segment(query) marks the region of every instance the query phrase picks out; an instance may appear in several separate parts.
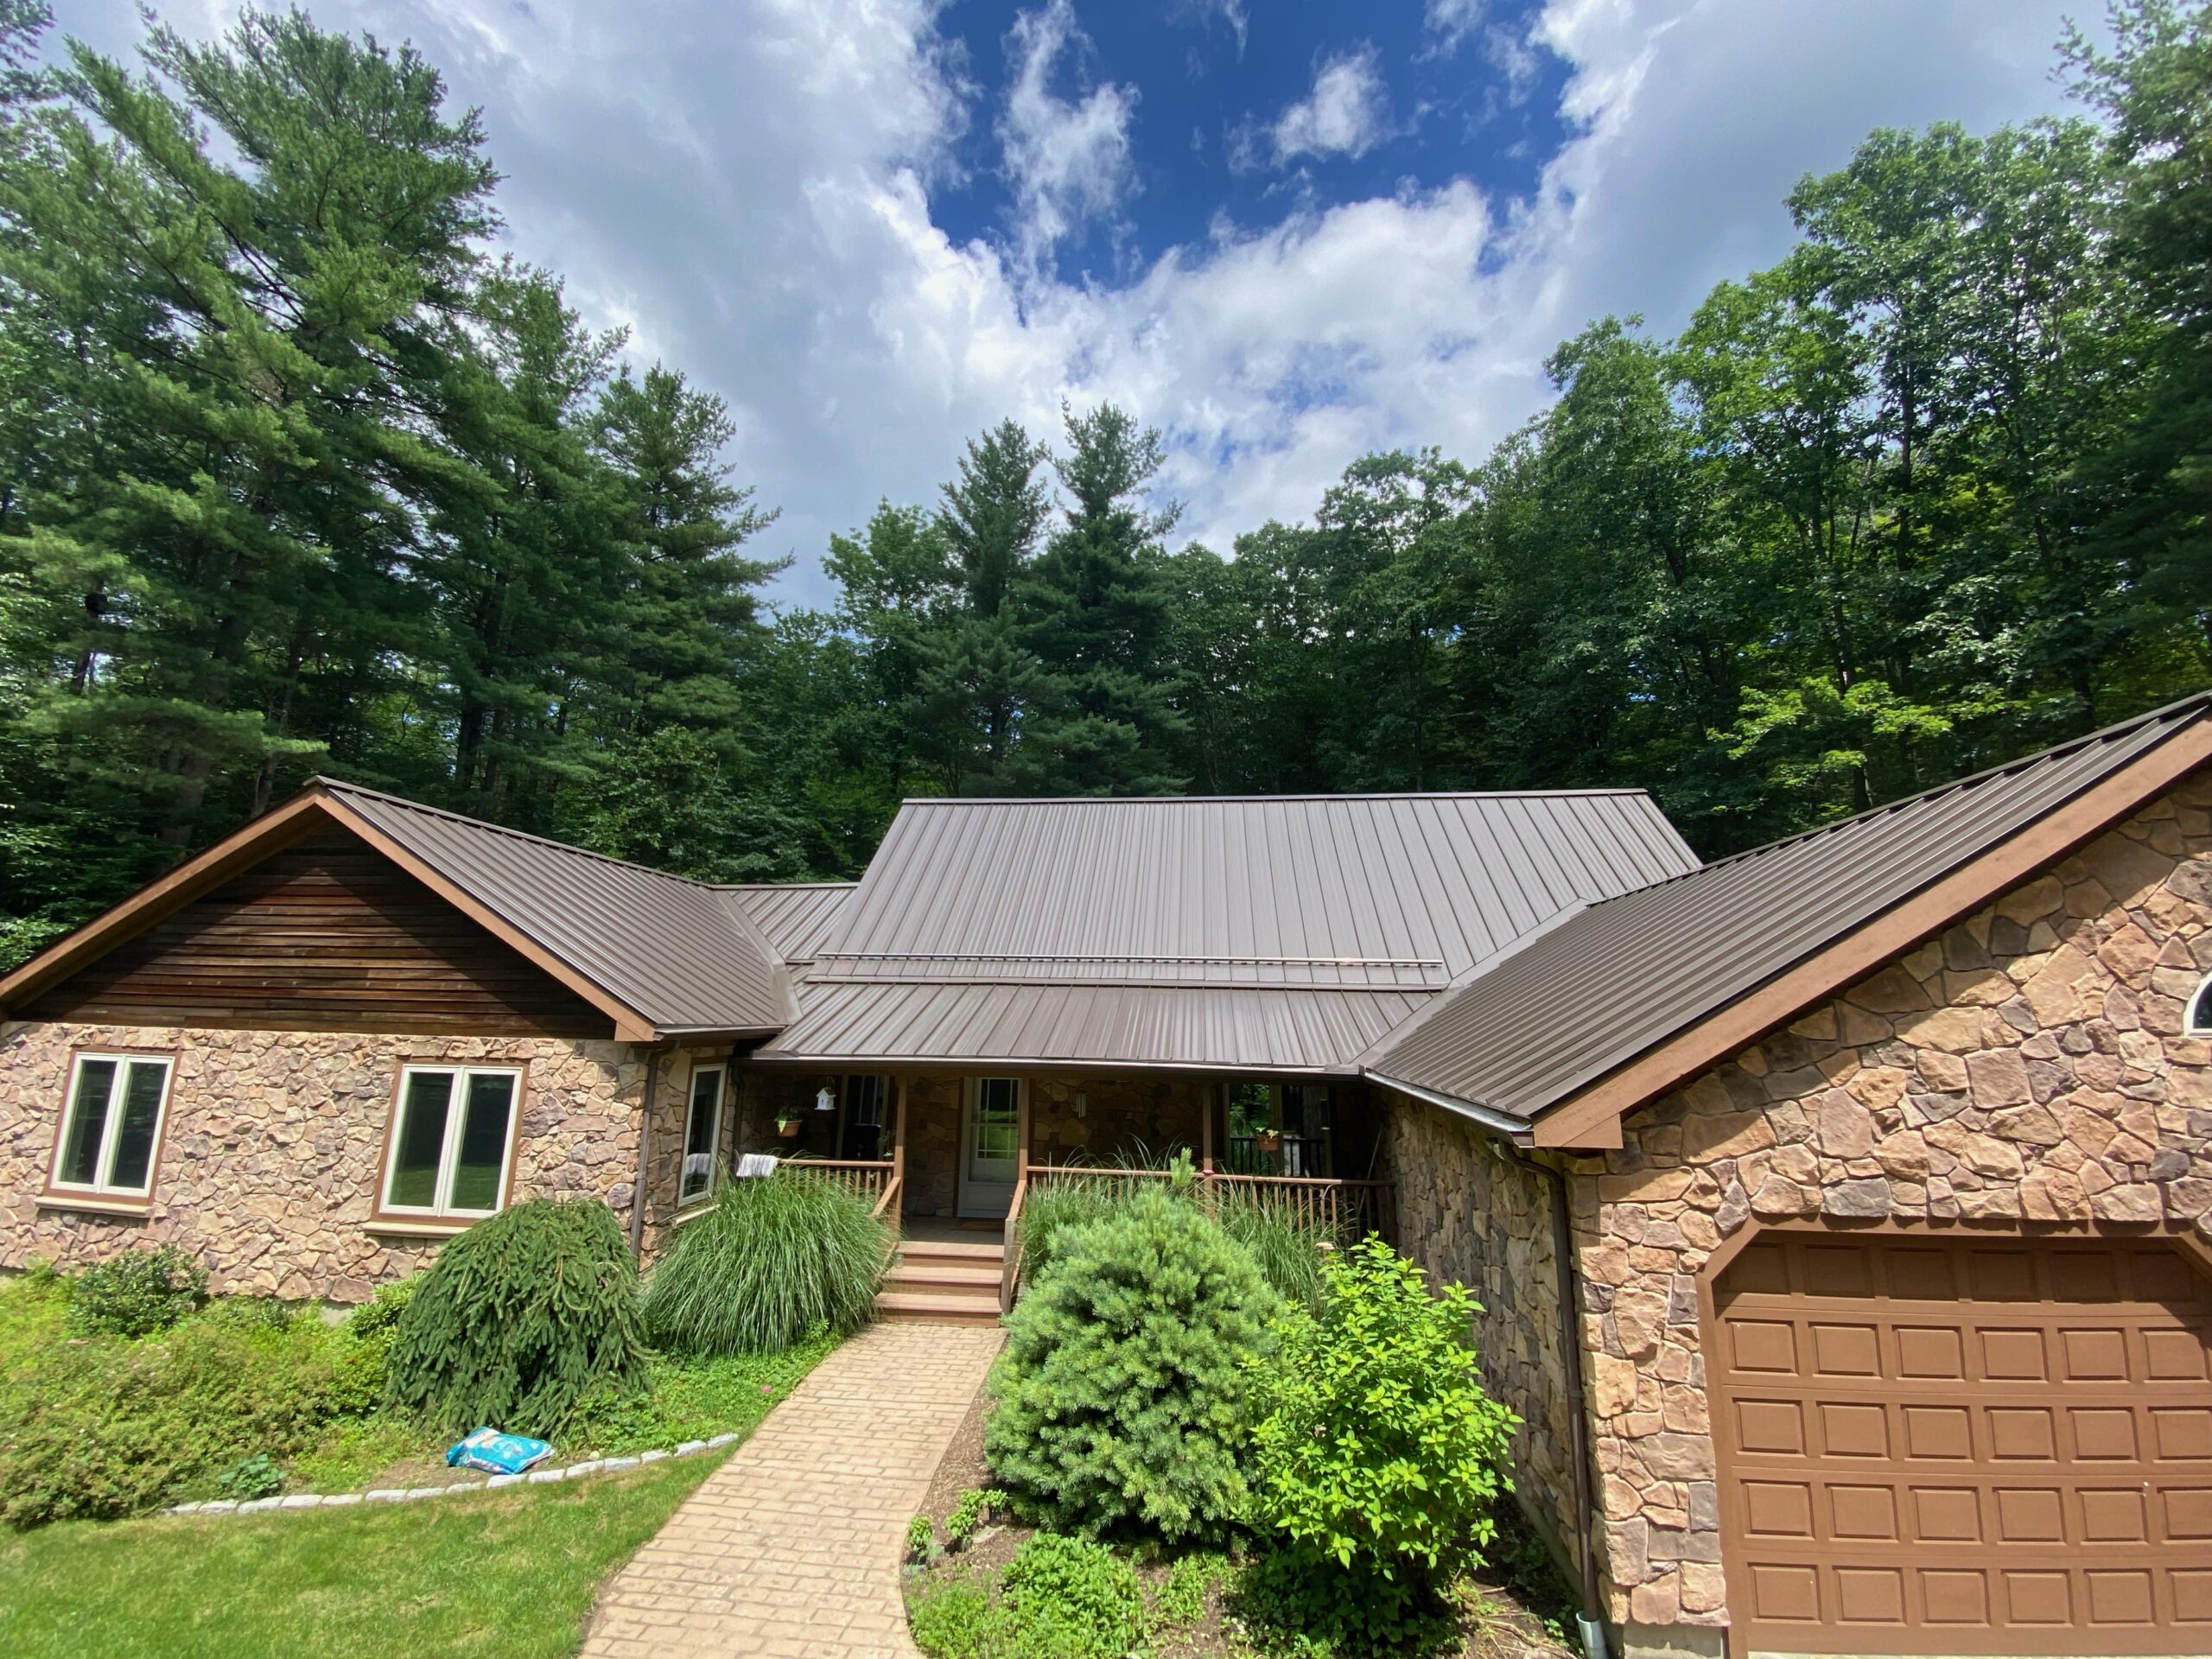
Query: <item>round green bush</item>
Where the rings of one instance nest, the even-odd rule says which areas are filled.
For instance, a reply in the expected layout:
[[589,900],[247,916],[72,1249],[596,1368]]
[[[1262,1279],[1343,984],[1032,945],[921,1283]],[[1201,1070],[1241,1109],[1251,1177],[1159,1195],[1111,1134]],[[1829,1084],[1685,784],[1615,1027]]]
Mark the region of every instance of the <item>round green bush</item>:
[[839,1183],[788,1165],[771,1177],[725,1181],[718,1187],[714,1209],[678,1228],[673,1246],[650,1274],[644,1309],[646,1329],[663,1348],[697,1354],[760,1353],[785,1350],[817,1327],[846,1335],[874,1318],[876,1296],[893,1236],[888,1225],[872,1215],[869,1200]]
[[639,1310],[636,1267],[620,1225],[607,1207],[592,1199],[526,1201],[477,1224],[447,1244],[405,1303],[390,1353],[387,1402],[438,1433],[458,1435],[481,1426],[550,1437],[590,1405],[637,1393],[646,1384],[646,1346]]
[[1143,1192],[1102,1219],[1068,1229],[1055,1240],[1052,1262],[1011,1315],[1006,1349],[992,1371],[985,1453],[998,1480],[1051,1530],[1089,1535],[1147,1529],[1170,1540],[1217,1534],[1239,1516],[1247,1491],[1239,1465],[1247,1439],[1246,1402],[1255,1364],[1268,1351],[1279,1301],[1248,1253],[1190,1205],[1157,1191]]
[[68,1324],[79,1334],[138,1338],[167,1329],[202,1306],[207,1301],[207,1274],[199,1262],[175,1245],[162,1244],[151,1250],[128,1250],[84,1269],[71,1281]]

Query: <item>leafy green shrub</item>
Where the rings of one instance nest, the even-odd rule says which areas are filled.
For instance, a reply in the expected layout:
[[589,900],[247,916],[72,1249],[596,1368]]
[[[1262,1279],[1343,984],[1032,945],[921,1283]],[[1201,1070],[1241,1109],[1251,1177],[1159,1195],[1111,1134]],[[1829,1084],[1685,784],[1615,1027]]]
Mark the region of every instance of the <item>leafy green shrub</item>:
[[357,1306],[334,1330],[333,1351],[335,1370],[332,1409],[342,1415],[365,1415],[380,1408],[391,1389],[391,1356],[397,1337],[399,1321],[420,1276],[379,1287],[369,1300]]
[[933,1659],[1121,1659],[1138,1646],[1142,1634],[1142,1598],[1136,1573],[1128,1561],[1098,1543],[1042,1533],[1030,1540],[1001,1573],[995,1590],[988,1576],[955,1572],[922,1581],[910,1605],[910,1625],[918,1646]]
[[163,1244],[149,1251],[129,1250],[82,1270],[72,1282],[69,1312],[70,1328],[81,1334],[138,1338],[168,1328],[204,1305],[207,1299],[206,1270],[196,1260],[175,1245]]
[[597,1201],[539,1199],[522,1203],[474,1225],[448,1243],[405,1303],[391,1353],[387,1402],[437,1433],[460,1434],[482,1424],[524,1433],[552,1434],[595,1401],[636,1393],[647,1381],[645,1344],[639,1314],[636,1270],[623,1233],[611,1211]]
[[927,1516],[918,1515],[910,1519],[906,1535],[906,1552],[911,1560],[926,1562],[938,1554],[932,1524]]
[[696,1353],[763,1353],[786,1348],[818,1324],[842,1337],[871,1320],[893,1236],[890,1226],[871,1214],[870,1201],[840,1183],[787,1166],[772,1177],[721,1182],[713,1211],[685,1224],[651,1275],[645,1302],[645,1322],[656,1344],[680,1351]]
[[293,1311],[282,1301],[270,1296],[228,1295],[213,1298],[200,1310],[199,1317],[205,1321],[244,1331],[283,1331],[292,1323]]
[[0,1517],[18,1527],[73,1517],[113,1518],[135,1514],[185,1497],[212,1495],[221,1473],[257,1453],[280,1459],[307,1449],[329,1420],[329,1334],[315,1321],[299,1321],[289,1329],[243,1329],[219,1319],[194,1318],[157,1335],[134,1340],[102,1337],[56,1344],[13,1369],[0,1385]]
[[1372,1238],[1324,1264],[1325,1301],[1319,1318],[1295,1310],[1277,1323],[1278,1353],[1256,1380],[1253,1517],[1276,1537],[1276,1549],[1249,1579],[1253,1598],[1283,1624],[1321,1636],[1345,1651],[1393,1651],[1417,1644],[1437,1626],[1437,1585],[1450,1570],[1476,1561],[1494,1532],[1491,1507],[1511,1485],[1505,1471],[1516,1416],[1482,1389],[1468,1333],[1476,1307],[1464,1287],[1432,1295],[1416,1266]]
[[1177,1559],[1156,1592],[1154,1602],[1155,1623],[1172,1627],[1196,1624],[1205,1614],[1207,1597],[1214,1586],[1228,1576],[1231,1569],[1227,1557],[1216,1552],[1194,1552]]
[[957,1550],[965,1548],[977,1531],[987,1511],[989,1494],[983,1490],[971,1488],[963,1491],[945,1522],[945,1531],[950,1547]]
[[1269,1346],[1268,1320],[1279,1304],[1247,1253],[1190,1205],[1163,1192],[1146,1192],[1120,1212],[1070,1229],[1055,1245],[1056,1260],[1016,1307],[988,1388],[995,1406],[986,1423],[986,1456],[1002,1485],[1054,1531],[1092,1534],[1143,1527],[1172,1539],[1217,1533],[1238,1515],[1247,1493],[1239,1462],[1248,1436],[1246,1403],[1257,1360]]
[[283,1471],[265,1453],[257,1452],[238,1461],[219,1477],[214,1485],[219,1497],[240,1501],[257,1500],[278,1494],[286,1484]]
[[1097,1542],[1046,1533],[1030,1538],[1004,1569],[1000,1580],[1003,1599],[1014,1613],[1022,1639],[1013,1653],[1062,1656],[1066,1659],[1120,1659],[1138,1644],[1141,1634],[1142,1596],[1135,1571],[1128,1560]]

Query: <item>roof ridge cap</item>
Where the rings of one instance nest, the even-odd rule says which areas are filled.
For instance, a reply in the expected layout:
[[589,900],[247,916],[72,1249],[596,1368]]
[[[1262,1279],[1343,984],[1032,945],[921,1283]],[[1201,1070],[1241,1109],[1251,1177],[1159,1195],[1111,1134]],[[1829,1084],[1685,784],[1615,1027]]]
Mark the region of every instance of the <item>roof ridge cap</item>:
[[704,892],[715,891],[715,884],[552,838],[326,775],[317,773],[307,779],[307,785],[367,797],[413,811],[578,856],[633,870]]
[[1612,785],[1586,788],[1255,793],[1200,795],[1110,795],[972,797],[969,796],[902,797],[900,806],[1106,805],[1316,803],[1396,800],[1489,800],[1567,798],[1636,797],[1652,798],[1650,788],[1642,785]]

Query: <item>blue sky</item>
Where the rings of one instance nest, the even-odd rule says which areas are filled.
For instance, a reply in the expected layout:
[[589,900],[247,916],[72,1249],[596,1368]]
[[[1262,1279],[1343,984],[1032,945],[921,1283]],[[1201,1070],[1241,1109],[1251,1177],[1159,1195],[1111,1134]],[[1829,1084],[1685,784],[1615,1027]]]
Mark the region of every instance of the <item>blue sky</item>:
[[[321,22],[414,42],[445,73],[457,102],[482,106],[513,251],[560,271],[588,321],[627,328],[633,356],[671,362],[728,400],[739,429],[728,460],[782,515],[758,547],[793,559],[777,598],[817,604],[830,596],[817,561],[829,535],[860,524],[879,499],[931,501],[968,436],[1009,413],[1053,436],[1062,405],[1117,399],[1166,435],[1163,492],[1185,506],[1179,533],[1228,551],[1237,531],[1307,516],[1344,465],[1369,449],[1432,444],[1472,461],[1543,405],[1545,354],[1593,317],[1634,312],[1671,332],[1713,284],[1778,257],[1792,234],[1781,200],[1802,174],[1840,166],[1870,128],[1958,118],[1977,130],[2067,107],[2050,73],[2067,5],[2050,0],[1370,0],[1363,5],[1197,0],[314,0]],[[131,0],[59,0],[60,29],[125,54],[138,36]],[[222,28],[232,8],[200,0],[162,11],[191,35]]]

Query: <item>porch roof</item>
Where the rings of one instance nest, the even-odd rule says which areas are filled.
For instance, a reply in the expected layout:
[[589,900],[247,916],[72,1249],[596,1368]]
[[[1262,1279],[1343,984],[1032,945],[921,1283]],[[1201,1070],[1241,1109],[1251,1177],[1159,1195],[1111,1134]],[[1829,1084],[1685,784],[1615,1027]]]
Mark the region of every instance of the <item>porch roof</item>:
[[1015,985],[1001,982],[895,983],[845,982],[804,985],[798,1020],[753,1054],[756,1063],[858,1069],[989,1065],[1021,1066],[1116,1065],[1142,1069],[1300,1072],[1352,1070],[1349,1062],[1437,995],[1428,991],[1115,985]]

